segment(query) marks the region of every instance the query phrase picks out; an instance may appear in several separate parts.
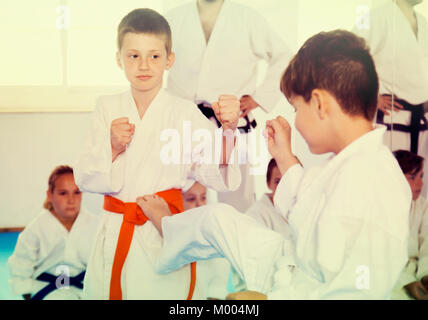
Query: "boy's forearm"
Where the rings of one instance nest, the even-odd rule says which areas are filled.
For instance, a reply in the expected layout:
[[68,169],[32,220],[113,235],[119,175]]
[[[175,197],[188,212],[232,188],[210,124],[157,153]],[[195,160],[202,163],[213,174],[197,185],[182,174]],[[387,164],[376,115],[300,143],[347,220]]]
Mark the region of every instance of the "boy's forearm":
[[[233,133],[229,133],[223,132],[222,148],[222,152],[220,166],[224,166],[228,165],[232,151],[235,146],[236,142],[236,138]],[[233,140],[231,139],[233,136]]]

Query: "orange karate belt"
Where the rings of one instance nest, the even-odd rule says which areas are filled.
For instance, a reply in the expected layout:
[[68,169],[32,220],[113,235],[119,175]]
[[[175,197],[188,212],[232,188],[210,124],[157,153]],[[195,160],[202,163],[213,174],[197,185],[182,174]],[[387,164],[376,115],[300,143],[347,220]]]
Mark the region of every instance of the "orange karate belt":
[[[103,208],[107,211],[124,215],[119,235],[114,258],[110,286],[110,300],[122,300],[121,279],[121,272],[129,250],[132,241],[135,225],[142,225],[149,220],[136,202],[124,202],[116,198],[106,195],[104,198],[104,203]],[[182,195],[181,189],[170,189],[165,191],[157,192],[156,195],[163,198],[167,203],[172,214],[180,213],[184,211]],[[193,295],[196,282],[196,262],[192,262],[190,270],[191,274],[191,280],[187,300],[191,300]]]

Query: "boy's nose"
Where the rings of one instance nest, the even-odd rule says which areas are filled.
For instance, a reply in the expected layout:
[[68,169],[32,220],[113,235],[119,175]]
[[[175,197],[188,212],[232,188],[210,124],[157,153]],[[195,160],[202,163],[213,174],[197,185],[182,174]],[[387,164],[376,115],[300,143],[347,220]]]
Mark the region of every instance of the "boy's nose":
[[139,62],[139,69],[142,70],[147,70],[149,65],[147,59],[143,58],[141,58]]

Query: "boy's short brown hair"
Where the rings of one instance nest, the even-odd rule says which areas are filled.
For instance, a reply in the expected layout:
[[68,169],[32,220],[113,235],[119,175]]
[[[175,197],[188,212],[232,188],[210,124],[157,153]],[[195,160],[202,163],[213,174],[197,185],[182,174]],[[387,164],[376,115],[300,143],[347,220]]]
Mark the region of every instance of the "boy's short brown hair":
[[144,33],[151,34],[159,36],[164,37],[166,50],[168,55],[171,53],[172,47],[172,39],[170,26],[165,18],[154,10],[146,8],[139,8],[141,9],[136,9],[128,13],[121,21],[118,27],[117,44],[119,52],[122,47],[124,37],[128,32],[135,33]]
[[323,89],[332,94],[345,112],[350,115],[362,115],[368,120],[372,121],[376,112],[379,83],[374,63],[365,40],[347,31],[339,30],[328,32],[321,32],[308,39],[291,61],[284,73],[281,82],[281,90],[288,99],[294,96],[301,96],[308,102],[314,89]]

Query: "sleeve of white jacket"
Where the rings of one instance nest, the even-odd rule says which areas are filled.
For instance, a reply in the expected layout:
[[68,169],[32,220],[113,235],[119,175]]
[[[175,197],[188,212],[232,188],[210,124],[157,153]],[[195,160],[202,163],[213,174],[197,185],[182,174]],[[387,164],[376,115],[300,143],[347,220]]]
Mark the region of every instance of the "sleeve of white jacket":
[[291,58],[292,53],[283,40],[274,32],[265,19],[256,12],[249,10],[248,15],[250,33],[250,37],[253,53],[258,57],[266,61],[268,66],[264,80],[256,89],[252,97],[260,106],[264,111],[269,112],[274,108],[282,96],[280,89],[280,79],[288,64]]
[[281,179],[277,187],[274,197],[274,205],[280,212],[283,217],[288,220],[288,216],[291,210],[294,206],[296,202],[297,196],[298,191],[304,176],[304,169],[300,164],[296,164],[288,169],[284,174]]
[[36,234],[31,229],[27,228],[20,233],[14,252],[8,261],[8,265],[10,276],[9,283],[13,293],[21,295],[23,294],[32,293],[35,281],[32,277],[36,266],[39,252],[39,240]]
[[423,277],[428,275],[428,203],[426,200],[425,203],[424,210],[421,227],[419,233],[419,241],[420,245],[419,250],[419,256],[417,274],[416,276],[418,280],[421,280]]
[[98,99],[93,114],[92,126],[88,136],[84,142],[83,147],[74,168],[74,176],[78,187],[83,191],[106,194],[119,192],[123,185],[124,173],[124,160],[120,154],[112,163],[112,153],[110,137],[110,129],[111,123],[107,123],[105,112],[103,108],[102,99]]
[[181,214],[163,218],[162,223],[163,236],[164,240],[162,250],[158,258],[156,269],[159,273],[167,273],[180,268],[185,265],[197,260],[204,260],[221,257],[225,257],[238,274],[245,282],[248,289],[264,293],[268,291],[271,285],[271,279],[275,262],[282,253],[284,238],[279,234],[262,226],[252,218],[248,217],[226,204],[213,204],[189,210]]

